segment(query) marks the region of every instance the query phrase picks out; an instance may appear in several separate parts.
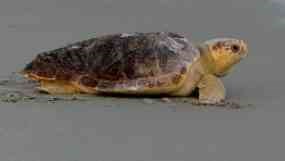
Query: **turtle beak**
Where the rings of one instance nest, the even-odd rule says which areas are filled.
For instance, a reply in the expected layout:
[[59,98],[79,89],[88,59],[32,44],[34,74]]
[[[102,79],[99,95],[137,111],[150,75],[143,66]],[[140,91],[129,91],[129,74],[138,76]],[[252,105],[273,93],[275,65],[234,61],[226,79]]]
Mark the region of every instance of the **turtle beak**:
[[241,52],[240,53],[242,58],[244,58],[248,56],[248,50],[247,43],[243,40],[242,39],[240,43],[241,45]]

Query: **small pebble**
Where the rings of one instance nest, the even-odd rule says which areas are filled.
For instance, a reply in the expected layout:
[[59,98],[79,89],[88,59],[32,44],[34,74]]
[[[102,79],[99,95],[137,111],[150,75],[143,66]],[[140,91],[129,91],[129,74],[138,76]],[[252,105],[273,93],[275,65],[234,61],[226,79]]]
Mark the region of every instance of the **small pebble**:
[[232,109],[241,109],[241,105],[235,102],[227,102],[227,106],[231,108]]
[[248,104],[246,105],[252,107],[254,106],[254,105],[250,103]]
[[[200,103],[198,99],[193,99],[189,101],[192,103],[190,104],[197,105],[202,105],[201,102]],[[188,102],[188,101],[187,100],[187,102]]]
[[9,80],[1,80],[0,83],[1,87],[3,85],[7,85],[9,82]]
[[54,102],[62,99],[59,98],[57,97],[51,97],[47,100],[50,102]]
[[75,101],[80,99],[75,95],[74,94],[71,98],[72,101]]
[[21,100],[22,100],[22,98],[21,94],[17,93],[7,93],[4,97],[3,95],[2,101],[4,102],[15,103]]
[[27,100],[35,100],[37,98],[34,96],[26,96],[22,99]]
[[143,102],[147,104],[153,104],[155,102],[151,99],[146,98],[142,100],[144,101]]
[[170,99],[165,97],[161,99],[161,101],[167,103],[171,103],[173,101]]
[[86,100],[79,95],[74,95],[70,98],[65,100],[70,101],[82,101]]
[[180,100],[184,103],[187,103],[191,101],[189,98],[183,98]]

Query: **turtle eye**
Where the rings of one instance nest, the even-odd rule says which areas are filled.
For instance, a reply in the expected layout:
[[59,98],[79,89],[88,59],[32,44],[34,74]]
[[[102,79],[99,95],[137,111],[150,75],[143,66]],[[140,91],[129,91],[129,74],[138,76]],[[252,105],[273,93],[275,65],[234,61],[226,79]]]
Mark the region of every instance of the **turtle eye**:
[[238,53],[240,50],[240,46],[238,45],[233,45],[232,44],[231,49],[233,53]]

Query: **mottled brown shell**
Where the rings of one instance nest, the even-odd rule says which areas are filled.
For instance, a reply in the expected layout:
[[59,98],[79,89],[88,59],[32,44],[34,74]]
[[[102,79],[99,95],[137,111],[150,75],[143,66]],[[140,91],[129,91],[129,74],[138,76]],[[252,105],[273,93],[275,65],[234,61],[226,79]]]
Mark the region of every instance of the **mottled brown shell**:
[[183,36],[177,33],[165,32],[148,33],[116,34],[103,36],[75,43],[62,48],[39,54],[32,62],[28,64],[24,70],[25,74],[36,76],[36,79],[56,80],[79,81],[79,84],[89,87],[95,87],[100,90],[108,89],[137,87],[142,88],[147,87],[168,86],[171,84],[179,83],[182,76],[186,74],[190,63],[197,59],[200,55],[198,50]]

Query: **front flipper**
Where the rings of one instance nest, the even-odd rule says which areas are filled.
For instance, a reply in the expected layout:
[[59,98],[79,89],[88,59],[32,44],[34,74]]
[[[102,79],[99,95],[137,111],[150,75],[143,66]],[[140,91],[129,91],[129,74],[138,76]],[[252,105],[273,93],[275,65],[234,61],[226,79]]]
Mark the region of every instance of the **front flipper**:
[[213,75],[205,75],[199,83],[198,85],[199,91],[199,102],[207,104],[213,104],[218,103],[224,100],[225,98],[226,93],[225,88],[221,80],[220,79]]

